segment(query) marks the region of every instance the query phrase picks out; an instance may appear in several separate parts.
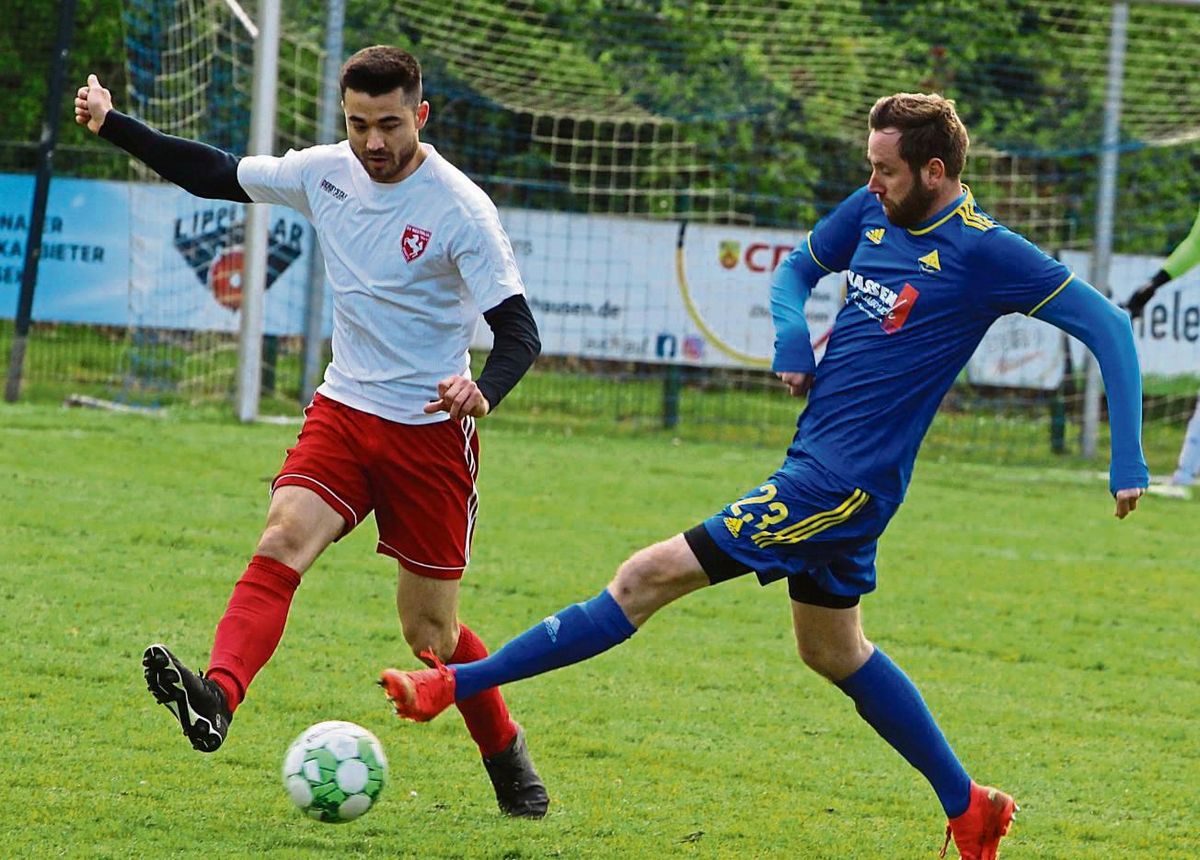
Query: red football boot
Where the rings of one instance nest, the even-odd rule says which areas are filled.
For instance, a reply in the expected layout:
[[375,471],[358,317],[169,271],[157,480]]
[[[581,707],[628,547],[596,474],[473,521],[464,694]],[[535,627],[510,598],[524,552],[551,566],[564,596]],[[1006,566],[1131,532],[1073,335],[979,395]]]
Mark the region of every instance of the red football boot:
[[946,841],[939,856],[944,858],[951,838],[953,838],[962,860],[997,860],[999,841],[1008,831],[1018,808],[1010,796],[992,787],[981,787],[972,781],[970,787],[970,800],[968,808],[963,814],[948,821],[946,832]]
[[455,673],[448,668],[430,651],[423,651],[420,656],[433,664],[433,668],[414,671],[402,671],[390,668],[383,671],[378,682],[384,689],[395,710],[398,717],[420,722],[430,721],[455,702]]

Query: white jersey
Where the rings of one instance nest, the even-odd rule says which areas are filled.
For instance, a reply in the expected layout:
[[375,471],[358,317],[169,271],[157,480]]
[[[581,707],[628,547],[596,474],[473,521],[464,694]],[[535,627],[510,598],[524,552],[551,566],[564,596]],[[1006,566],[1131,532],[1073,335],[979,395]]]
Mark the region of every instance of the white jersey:
[[315,225],[333,295],[332,358],[318,392],[346,405],[397,422],[416,424],[447,420],[447,413],[424,414],[423,406],[437,397],[437,381],[450,375],[469,375],[468,348],[479,314],[525,291],[510,242],[500,223],[496,208],[485,192],[426,143],[424,163],[398,184],[372,182],[346,141],[287,152],[283,157],[247,156],[238,163],[238,182],[254,202],[283,204],[300,211]]

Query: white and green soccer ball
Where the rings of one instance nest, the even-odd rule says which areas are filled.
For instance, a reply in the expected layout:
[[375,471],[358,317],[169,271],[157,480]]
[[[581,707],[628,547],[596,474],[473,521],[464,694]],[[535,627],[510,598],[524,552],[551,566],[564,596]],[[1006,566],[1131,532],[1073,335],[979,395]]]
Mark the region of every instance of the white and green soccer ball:
[[282,771],[283,781],[290,798],[304,813],[322,822],[341,823],[356,819],[369,810],[377,800],[386,782],[387,774],[387,761],[381,744],[371,732],[356,724],[344,721],[325,721],[312,726],[303,732],[290,746],[285,757]]

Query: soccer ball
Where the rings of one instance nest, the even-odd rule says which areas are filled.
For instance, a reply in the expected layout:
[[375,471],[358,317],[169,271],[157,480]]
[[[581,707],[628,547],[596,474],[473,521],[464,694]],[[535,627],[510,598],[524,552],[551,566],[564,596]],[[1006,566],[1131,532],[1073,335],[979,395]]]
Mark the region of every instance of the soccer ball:
[[290,746],[284,760],[282,774],[284,785],[292,801],[307,815],[323,822],[342,823],[357,819],[374,805],[386,783],[387,761],[381,744],[371,732],[356,724],[344,721],[325,721],[307,728]]

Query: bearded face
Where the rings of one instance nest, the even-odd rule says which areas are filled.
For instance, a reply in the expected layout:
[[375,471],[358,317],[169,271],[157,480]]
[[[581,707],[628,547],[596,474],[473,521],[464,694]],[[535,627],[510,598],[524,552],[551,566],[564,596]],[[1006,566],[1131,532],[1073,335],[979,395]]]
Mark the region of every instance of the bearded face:
[[868,141],[868,160],[872,169],[868,189],[881,204],[888,220],[900,227],[912,228],[932,216],[937,194],[922,183],[921,171],[915,171],[900,155],[899,146],[900,132],[896,129],[873,130]]
[[414,105],[401,88],[378,96],[371,96],[363,92],[347,89],[343,98],[348,140],[352,151],[373,181],[384,183],[398,182],[407,176],[418,166],[420,149],[419,133],[427,121],[429,107],[427,101]]
[[915,227],[924,221],[931,215],[935,197],[934,192],[928,189],[910,172],[912,180],[908,192],[898,199],[894,199],[889,196],[881,200],[887,218],[895,225],[907,228]]

